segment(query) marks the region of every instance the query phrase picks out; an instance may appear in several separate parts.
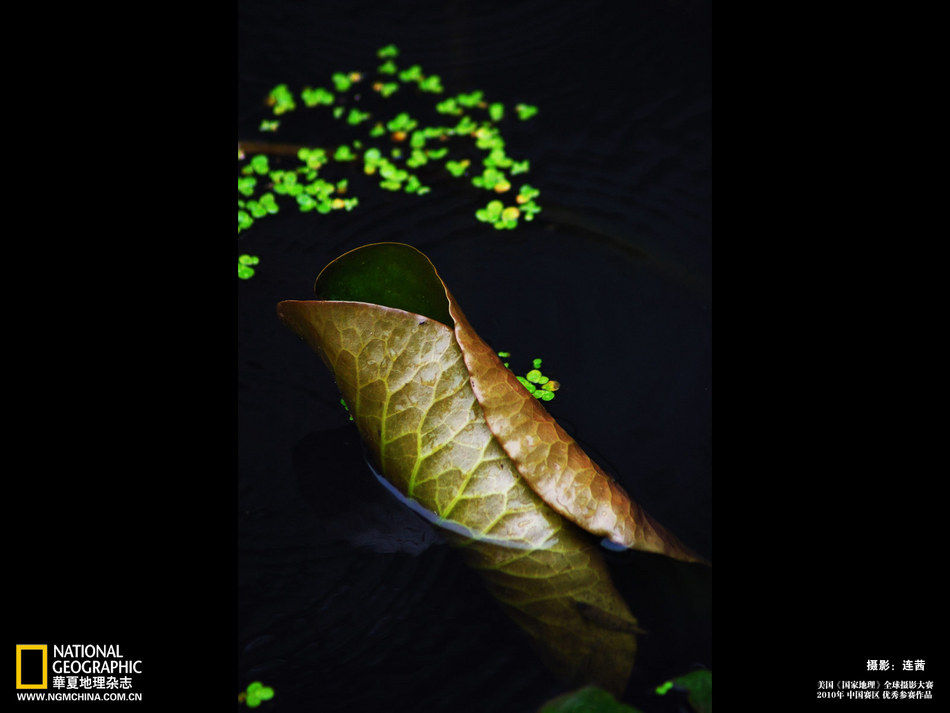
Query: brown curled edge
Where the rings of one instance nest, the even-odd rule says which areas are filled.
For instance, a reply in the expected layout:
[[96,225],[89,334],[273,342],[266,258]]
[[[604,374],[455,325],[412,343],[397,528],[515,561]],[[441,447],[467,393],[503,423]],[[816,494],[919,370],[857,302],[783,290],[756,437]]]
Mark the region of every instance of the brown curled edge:
[[495,351],[480,338],[471,326],[452,295],[446,287],[450,313],[455,321],[455,335],[462,351],[476,398],[482,407],[487,424],[526,482],[553,510],[592,533],[628,548],[661,554],[686,562],[708,563],[684,545],[628,496],[622,487],[596,464],[523,386],[512,371],[505,367]]

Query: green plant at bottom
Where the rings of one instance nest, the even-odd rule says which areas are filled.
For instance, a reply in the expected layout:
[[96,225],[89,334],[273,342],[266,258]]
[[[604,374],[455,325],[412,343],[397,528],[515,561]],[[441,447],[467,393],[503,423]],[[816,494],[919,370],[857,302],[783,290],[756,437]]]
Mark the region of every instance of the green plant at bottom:
[[[639,709],[618,701],[608,692],[595,686],[588,686],[560,696],[547,702],[539,709],[538,713],[643,713]],[[663,696],[672,690],[686,693],[689,706],[696,713],[712,713],[711,670],[697,670],[669,680],[653,689],[656,695]]]
[[608,691],[592,686],[588,686],[548,701],[539,709],[538,713],[642,713],[638,709],[618,701]]
[[667,681],[654,690],[657,695],[665,695],[672,689],[686,691],[688,703],[696,713],[711,713],[712,709],[711,704],[712,688],[711,671],[703,669],[691,672]]
[[245,691],[238,694],[238,701],[247,705],[248,708],[256,708],[264,701],[271,700],[274,696],[274,689],[268,686],[264,686],[260,681],[255,681],[250,684]]

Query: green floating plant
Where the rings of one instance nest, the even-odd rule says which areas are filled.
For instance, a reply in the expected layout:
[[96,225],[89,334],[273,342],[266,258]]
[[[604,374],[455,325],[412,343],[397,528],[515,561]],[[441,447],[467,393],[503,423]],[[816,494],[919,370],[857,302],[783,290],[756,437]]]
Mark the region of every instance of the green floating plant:
[[259,681],[255,681],[250,684],[245,691],[238,694],[238,699],[239,703],[244,703],[249,708],[256,708],[264,701],[271,700],[274,696],[274,688],[264,685]]
[[[410,117],[407,113],[404,112],[399,114],[388,122],[387,122],[386,126],[389,131],[395,133],[401,132],[404,133],[408,132],[415,128],[418,124],[418,122]],[[400,139],[395,140],[404,140],[405,136]]]
[[351,108],[347,118],[347,123],[351,125],[357,125],[370,118],[370,112],[362,112],[355,108]]
[[301,97],[305,105],[309,108],[322,105],[332,105],[335,97],[331,92],[321,87],[314,88],[306,87],[301,91]]
[[250,168],[252,172],[261,175],[267,174],[269,170],[269,161],[267,155],[255,155],[250,161],[248,168]]
[[354,161],[357,157],[347,145],[342,145],[338,147],[333,156],[334,160],[342,162]]
[[499,200],[492,200],[484,207],[476,212],[476,218],[480,221],[492,224],[496,230],[517,228],[519,218],[523,217],[527,221],[531,221],[533,217],[540,209],[534,202],[529,200],[520,206],[506,206]]
[[252,265],[257,265],[260,261],[258,256],[243,254],[238,257],[238,277],[241,279],[248,279],[254,275],[255,271]]
[[373,89],[381,94],[384,98],[388,98],[399,89],[399,84],[395,82],[378,82],[373,85]]
[[[545,401],[552,401],[555,397],[555,392],[559,390],[561,386],[560,382],[552,379],[541,372],[542,359],[536,357],[532,362],[532,368],[523,376],[516,376],[519,382],[536,398]],[[505,367],[510,368],[509,358],[512,355],[508,352],[501,351],[496,354],[502,359]]]
[[[361,71],[332,72],[327,86],[304,86],[297,97],[286,84],[278,84],[268,93],[266,102],[276,117],[296,111],[299,102],[308,110],[326,111],[350,130],[366,131],[367,146],[359,139],[346,141],[333,147],[296,147],[296,165],[290,165],[286,146],[274,145],[273,156],[268,156],[268,144],[239,144],[238,157],[241,164],[238,185],[238,234],[248,230],[260,219],[279,212],[279,200],[288,200],[302,212],[326,214],[336,210],[353,210],[359,203],[357,196],[340,196],[348,187],[339,188],[340,174],[327,181],[319,174],[332,160],[342,171],[347,164],[362,164],[364,176],[379,176],[378,186],[385,191],[422,195],[431,191],[427,178],[470,176],[472,186],[501,195],[515,189],[516,177],[530,172],[530,161],[509,156],[501,128],[508,114],[504,103],[488,100],[480,89],[439,98],[432,104],[436,115],[454,117],[450,125],[425,124],[425,119],[402,111],[381,115],[368,102],[387,100],[401,92],[442,95],[446,92],[439,75],[426,72],[419,64],[398,67],[399,48],[391,44],[378,49],[375,76],[366,78],[373,92],[351,91],[365,79]],[[494,201],[476,211],[476,219],[498,229],[514,229],[521,219],[529,222],[540,209],[534,199],[539,192],[526,183],[518,187],[514,206]],[[259,125],[260,132],[277,133],[283,125],[278,118],[263,118]],[[513,111],[522,121],[538,111],[534,105],[516,104]],[[245,264],[245,279],[254,272]]]
[[238,179],[238,192],[245,196],[252,197],[257,184],[257,179],[252,176],[245,176]]
[[518,103],[515,108],[520,120],[525,121],[537,114],[538,108],[533,105]]
[[400,80],[405,83],[412,82],[420,82],[423,78],[421,67],[418,65],[414,65],[399,72],[398,76]]
[[618,701],[609,692],[594,686],[588,686],[548,701],[539,709],[538,713],[641,713],[638,709]]
[[697,713],[712,713],[712,690],[711,671],[703,669],[691,672],[665,682],[654,690],[657,695],[663,696],[673,689],[685,691],[687,695],[687,700],[691,708]]
[[442,93],[443,89],[439,75],[431,75],[419,81],[419,89],[424,92],[435,93]]
[[239,202],[239,208],[245,208],[252,218],[260,218],[269,214],[273,214],[279,212],[279,206],[277,205],[273,194],[266,193],[260,196],[258,200],[252,200],[244,202]]
[[511,186],[504,172],[498,170],[492,167],[484,168],[484,170],[481,175],[473,177],[471,181],[473,185],[498,192],[506,192]]
[[328,162],[326,150],[319,148],[311,148],[303,147],[298,150],[297,155],[298,159],[303,162],[308,169],[318,169]]
[[352,74],[346,74],[338,72],[332,75],[331,79],[335,87],[338,92],[345,92],[350,88],[354,80]]
[[270,93],[267,100],[267,104],[272,107],[274,115],[280,115],[294,110],[296,106],[293,95],[290,91],[286,84],[280,84],[273,88]]
[[453,161],[451,160],[446,162],[445,167],[453,176],[458,177],[463,175],[470,164],[469,160],[466,159],[461,161]]
[[456,115],[460,115],[463,113],[463,109],[458,104],[457,100],[454,98],[449,98],[436,104],[436,111],[442,114]]
[[518,194],[515,199],[520,208],[520,212],[525,221],[531,222],[534,217],[541,209],[533,199],[540,194],[539,190],[527,184],[521,186]]
[[483,91],[475,91],[467,94],[460,94],[456,96],[456,101],[462,106],[469,108],[477,106],[483,99]]

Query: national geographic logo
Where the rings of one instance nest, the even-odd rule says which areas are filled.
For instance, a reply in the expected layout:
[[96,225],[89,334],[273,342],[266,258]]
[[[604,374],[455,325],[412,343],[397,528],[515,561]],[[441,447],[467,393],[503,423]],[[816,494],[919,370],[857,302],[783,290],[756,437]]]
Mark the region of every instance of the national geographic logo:
[[47,644],[16,644],[16,689],[47,689]]

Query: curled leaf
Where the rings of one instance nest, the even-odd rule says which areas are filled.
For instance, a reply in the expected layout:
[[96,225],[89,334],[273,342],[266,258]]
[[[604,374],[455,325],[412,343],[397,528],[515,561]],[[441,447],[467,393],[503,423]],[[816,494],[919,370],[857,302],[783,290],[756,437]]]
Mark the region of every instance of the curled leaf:
[[637,622],[613,585],[597,547],[571,522],[621,543],[690,560],[688,550],[646,516],[607,475],[597,468],[476,335],[427,258],[410,246],[386,242],[354,250],[329,264],[317,279],[315,301],[284,301],[278,307],[279,317],[317,352],[332,372],[379,472],[398,492],[427,510],[484,578],[490,590],[517,623],[530,634],[552,668],[573,680],[598,684],[611,691],[622,692],[636,653]]
[[357,425],[381,473],[401,493],[434,513],[449,537],[462,548],[469,563],[483,575],[490,590],[512,616],[540,644],[550,665],[567,677],[598,681],[616,691],[622,688],[634,661],[636,622],[612,584],[598,552],[572,526],[547,507],[523,481],[488,429],[472,391],[461,353],[450,329],[437,321],[399,309],[353,302],[282,302],[281,318],[314,347],[332,370]]

